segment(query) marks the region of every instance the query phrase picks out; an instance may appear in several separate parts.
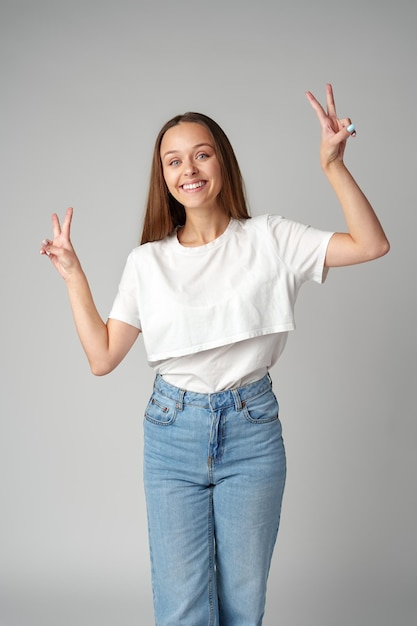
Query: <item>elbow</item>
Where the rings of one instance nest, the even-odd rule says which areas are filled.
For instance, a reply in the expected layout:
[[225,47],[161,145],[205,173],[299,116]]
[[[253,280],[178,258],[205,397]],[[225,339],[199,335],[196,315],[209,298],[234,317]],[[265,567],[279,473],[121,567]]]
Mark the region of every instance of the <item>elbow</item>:
[[98,368],[95,368],[91,367],[91,373],[96,377],[101,377],[106,375],[111,371]]
[[107,375],[112,370],[104,368],[94,365],[94,366],[90,366],[91,373],[95,376],[97,377],[101,377]]
[[390,251],[390,243],[387,238],[386,240],[385,238],[385,244],[384,242],[383,250],[381,254],[382,257]]
[[384,238],[373,251],[373,255],[371,259],[371,260],[379,258],[386,255],[390,250],[390,244],[387,238]]
[[106,375],[113,371],[114,367],[110,364],[106,362],[96,362],[90,361],[89,363],[91,372],[94,376],[99,377],[105,376]]
[[390,248],[390,244],[388,240],[384,237],[383,239],[374,242],[362,248],[362,251],[359,253],[357,262],[361,263],[375,260],[385,255],[389,252]]

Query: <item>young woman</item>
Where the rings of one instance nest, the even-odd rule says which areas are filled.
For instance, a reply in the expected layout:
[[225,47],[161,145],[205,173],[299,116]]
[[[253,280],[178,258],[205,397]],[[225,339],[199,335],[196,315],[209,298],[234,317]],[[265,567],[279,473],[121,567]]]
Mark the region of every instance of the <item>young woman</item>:
[[144,476],[148,518],[156,625],[161,626],[260,626],[263,616],[268,572],[279,523],[285,479],[285,458],[278,407],[268,372],[284,348],[287,333],[294,328],[293,308],[299,288],[306,280],[324,281],[327,268],[369,261],[385,254],[390,247],[373,209],[343,163],[346,141],[356,133],[350,119],[337,118],[331,85],[327,86],[326,111],[309,91],[307,96],[322,126],[321,165],[345,213],[347,233],[328,233],[276,216],[248,217],[239,167],[227,137],[215,122],[202,114],[191,113],[171,119],[160,132],[155,145],[147,209],[141,245],[130,253],[109,319],[105,323],[98,314],[87,281],[70,240],[72,209],[68,209],[61,229],[57,214],[52,216],[54,239],[42,241],[41,254],[46,254],[66,282],[77,330],[94,375],[103,375],[117,367],[142,331],[150,366],[156,370],[155,387],[145,412]]

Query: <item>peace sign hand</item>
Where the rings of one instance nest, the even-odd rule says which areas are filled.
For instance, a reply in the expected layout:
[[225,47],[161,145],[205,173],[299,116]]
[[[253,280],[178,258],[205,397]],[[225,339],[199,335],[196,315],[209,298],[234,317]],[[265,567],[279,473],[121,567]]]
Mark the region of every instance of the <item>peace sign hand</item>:
[[73,271],[80,269],[80,264],[70,240],[70,231],[73,212],[73,208],[68,208],[61,228],[57,214],[52,215],[53,234],[54,238],[53,241],[46,239],[42,241],[40,252],[41,255],[47,255],[56,269],[65,281]]
[[318,118],[322,128],[321,144],[320,149],[320,157],[321,165],[324,170],[333,163],[342,162],[347,138],[356,135],[355,127],[351,122],[350,118],[344,118],[340,119],[337,117],[332,86],[327,83],[326,90],[326,112],[310,91],[305,93],[312,107],[316,112]]

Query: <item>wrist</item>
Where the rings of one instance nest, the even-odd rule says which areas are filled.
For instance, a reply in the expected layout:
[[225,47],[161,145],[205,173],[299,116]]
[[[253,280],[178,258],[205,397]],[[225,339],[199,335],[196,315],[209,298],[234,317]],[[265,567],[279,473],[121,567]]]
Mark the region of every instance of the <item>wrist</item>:
[[76,283],[81,280],[85,280],[85,275],[81,265],[78,260],[75,264],[65,268],[63,274],[62,274],[65,281],[68,285],[72,283]]
[[322,163],[322,169],[324,173],[328,177],[341,172],[346,172],[347,170],[343,160],[336,159],[327,163]]

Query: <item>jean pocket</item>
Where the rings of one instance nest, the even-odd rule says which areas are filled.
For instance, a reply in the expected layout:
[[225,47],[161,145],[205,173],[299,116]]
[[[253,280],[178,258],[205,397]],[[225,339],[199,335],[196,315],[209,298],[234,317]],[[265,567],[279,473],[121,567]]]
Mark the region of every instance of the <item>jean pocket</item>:
[[148,404],[145,411],[145,419],[150,422],[159,425],[166,426],[171,425],[175,421],[177,413],[177,409],[176,405],[167,401],[163,398],[157,397],[153,395]]
[[250,399],[244,403],[243,410],[244,417],[251,423],[258,424],[270,423],[279,419],[279,405],[276,397],[272,390],[269,390],[261,395]]

